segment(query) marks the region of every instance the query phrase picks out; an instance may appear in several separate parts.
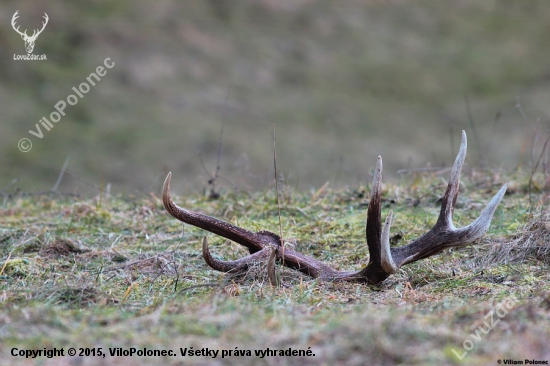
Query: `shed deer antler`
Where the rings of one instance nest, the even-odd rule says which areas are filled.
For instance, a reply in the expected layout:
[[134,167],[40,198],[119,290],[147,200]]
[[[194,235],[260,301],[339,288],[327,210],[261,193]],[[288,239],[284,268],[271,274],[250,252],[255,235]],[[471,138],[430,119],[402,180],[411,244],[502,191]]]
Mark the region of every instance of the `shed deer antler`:
[[206,237],[203,241],[203,256],[207,264],[214,269],[223,272],[237,272],[245,270],[255,261],[269,259],[273,262],[273,252],[277,253],[275,258],[286,266],[300,271],[315,278],[327,281],[350,281],[374,285],[382,282],[402,266],[434,255],[447,248],[466,245],[473,242],[483,236],[489,227],[494,213],[506,190],[506,184],[502,187],[475,221],[464,228],[455,228],[452,222],[452,217],[458,194],[461,169],[465,159],[467,144],[466,134],[463,130],[460,149],[453,166],[448,186],[442,200],[440,215],[434,227],[425,234],[408,245],[400,247],[390,247],[389,233],[393,215],[391,210],[382,227],[381,212],[382,159],[379,155],[373,180],[371,196],[367,211],[366,238],[370,256],[368,265],[360,271],[339,271],[318,260],[295,251],[287,247],[282,249],[281,239],[277,234],[267,231],[259,231],[254,233],[215,218],[181,208],[174,203],[170,195],[171,172],[165,180],[162,194],[164,206],[169,213],[180,221],[196,226],[245,246],[249,249],[250,255],[234,261],[223,261],[215,258],[210,254]]
[[20,34],[25,43],[25,46],[27,53],[32,53],[37,38],[45,28],[48,22],[49,18],[46,12],[43,17],[45,21],[41,23],[43,24],[42,29],[38,30],[34,30],[32,35],[28,36],[26,32],[27,30],[26,28],[24,32],[19,31],[19,26],[16,27],[16,20],[19,16],[17,10],[12,18],[11,24],[13,28],[16,32]]

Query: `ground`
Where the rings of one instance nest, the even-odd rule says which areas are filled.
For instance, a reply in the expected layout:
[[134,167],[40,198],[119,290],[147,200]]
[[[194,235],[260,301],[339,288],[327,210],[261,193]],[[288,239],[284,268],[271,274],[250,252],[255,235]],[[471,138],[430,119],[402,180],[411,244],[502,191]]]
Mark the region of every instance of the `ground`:
[[[445,252],[406,266],[376,288],[358,284],[320,282],[287,268],[276,268],[282,287],[271,287],[265,276],[265,263],[260,263],[243,276],[233,277],[208,269],[201,255],[202,236],[208,235],[213,255],[232,260],[247,254],[241,246],[175,220],[165,212],[157,192],[140,196],[111,196],[105,193],[89,198],[60,194],[5,194],[0,216],[0,364],[85,365],[185,364],[362,365],[414,364],[418,365],[497,364],[498,360],[550,360],[550,271],[550,214],[536,180],[519,171],[509,176],[473,169],[465,172],[454,216],[458,227],[473,220],[503,183],[509,182],[509,189],[497,211],[487,235],[473,245]],[[281,229],[285,240],[297,250],[326,261],[341,269],[356,269],[365,265],[369,257],[364,237],[364,224],[369,198],[369,186],[332,189],[329,184],[315,190],[298,192],[280,183]],[[399,183],[383,185],[383,217],[392,209],[396,215],[392,230],[392,245],[404,245],[428,230],[435,222],[448,171],[407,173]],[[182,196],[172,192],[178,205],[229,221],[251,230],[265,229],[279,232],[277,203],[273,188],[260,192],[239,191],[220,185],[215,199],[198,192]],[[55,349],[64,349],[64,357],[29,359],[11,354],[31,350]],[[170,357],[111,356],[132,348],[175,352]],[[220,352],[189,357],[189,350],[207,350]],[[287,352],[279,357],[265,351],[269,349]],[[73,346],[78,354],[73,357],[66,355]],[[305,357],[292,356],[292,351],[305,353]]]

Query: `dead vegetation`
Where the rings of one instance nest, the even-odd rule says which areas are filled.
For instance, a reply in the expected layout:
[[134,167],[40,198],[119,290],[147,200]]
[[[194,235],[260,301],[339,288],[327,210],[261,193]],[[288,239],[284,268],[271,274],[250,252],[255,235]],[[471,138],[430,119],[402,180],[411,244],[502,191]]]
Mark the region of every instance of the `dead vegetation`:
[[[149,347],[178,350],[182,347],[221,349],[312,349],[315,357],[261,359],[265,364],[381,364],[493,364],[498,359],[549,359],[550,307],[548,246],[550,215],[546,206],[530,207],[526,193],[528,180],[505,179],[499,174],[484,177],[474,171],[466,174],[454,214],[459,227],[475,218],[482,204],[507,180],[513,188],[496,212],[490,230],[478,245],[455,249],[402,268],[376,288],[352,283],[323,282],[277,265],[277,289],[269,285],[265,261],[254,262],[244,274],[218,274],[205,266],[201,253],[203,231],[186,225],[184,229],[164,211],[161,202],[150,197],[127,199],[113,197],[102,202],[71,197],[13,197],[0,208],[0,353],[16,363],[25,361],[9,357],[10,348],[71,347]],[[334,191],[328,186],[304,194],[283,186],[281,197],[281,229],[290,246],[343,270],[355,268],[369,257],[363,233],[369,187],[362,186]],[[436,192],[446,185],[435,172],[413,173],[399,185],[384,184],[383,216],[391,209],[395,213],[393,246],[403,246],[431,226],[439,210]],[[279,228],[274,192],[243,193],[220,189],[220,200],[194,194],[176,198],[180,203],[254,231],[263,228]],[[201,364],[222,363],[245,365],[259,363],[258,357],[231,357],[224,359],[178,357],[170,358],[118,358],[117,364]],[[519,299],[488,335],[484,334],[462,361],[451,351],[464,352],[463,344],[485,320],[485,316],[512,297]],[[212,254],[229,260],[241,257],[246,253],[239,245],[210,237]],[[85,364],[102,364],[111,360],[85,358]]]
[[543,206],[535,213],[530,215],[527,223],[520,229],[518,233],[510,238],[504,238],[495,242],[479,262],[485,265],[499,263],[503,264],[514,263],[523,263],[530,260],[539,261],[546,265],[550,265],[550,210],[547,206]]

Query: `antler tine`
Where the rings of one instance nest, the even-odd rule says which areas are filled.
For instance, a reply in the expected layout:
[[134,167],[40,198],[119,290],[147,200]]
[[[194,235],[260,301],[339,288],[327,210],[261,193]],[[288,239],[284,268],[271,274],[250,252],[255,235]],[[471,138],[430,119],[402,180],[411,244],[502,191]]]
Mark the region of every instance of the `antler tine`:
[[371,191],[371,195],[367,212],[366,237],[370,255],[369,261],[369,265],[381,265],[384,271],[390,274],[396,273],[397,269],[393,260],[390,248],[389,237],[391,223],[393,216],[393,212],[389,213],[381,231],[381,198],[383,165],[381,156],[378,156],[376,168],[374,174]]
[[195,212],[184,209],[175,204],[170,195],[170,183],[172,174],[170,171],[165,180],[163,188],[162,196],[164,207],[172,216],[181,221],[198,227],[236,242],[248,248],[252,254],[263,249],[266,243],[264,236],[246,230],[215,218]]
[[26,29],[24,33],[20,31],[19,30],[19,26],[16,27],[16,21],[19,17],[18,13],[18,9],[13,16],[11,24],[13,29],[18,33],[21,35],[26,35]]
[[[37,36],[43,31],[47,24],[49,19],[48,15],[45,13],[46,14],[42,17],[46,20],[43,22],[42,21],[43,26],[41,30],[39,31],[38,32],[36,35]],[[34,37],[34,34],[33,35]]]
[[391,275],[395,273],[399,267],[395,264],[389,242],[391,224],[393,217],[393,211],[390,211],[385,221],[383,229],[381,227],[381,204],[382,174],[383,166],[381,156],[378,156],[371,189],[371,195],[367,211],[366,238],[370,256],[368,265],[360,271],[343,273],[338,275],[338,279],[368,283],[372,285],[381,282]]
[[366,230],[366,236],[367,244],[369,249],[370,257],[369,263],[376,262],[376,263],[380,262],[381,254],[381,201],[382,179],[382,160],[381,156],[378,156],[373,178],[370,198],[367,211]]
[[12,21],[11,23],[13,27],[15,27],[16,19],[20,18],[19,17],[18,12],[18,10],[17,10],[12,17]]
[[462,131],[462,139],[460,148],[451,172],[451,176],[449,180],[448,186],[442,200],[442,205],[439,217],[433,228],[425,234],[407,246],[394,248],[392,250],[393,257],[398,267],[436,254],[447,248],[466,245],[471,243],[484,235],[490,225],[494,213],[505,193],[507,188],[506,184],[501,188],[489,203],[480,216],[472,223],[465,227],[458,229],[453,225],[452,219],[455,206],[458,195],[460,180],[460,174],[465,158],[467,147],[467,139],[465,131]]
[[467,147],[467,139],[465,131],[462,131],[462,136],[461,145],[451,172],[451,175],[445,195],[443,197],[441,211],[438,220],[456,232],[466,234],[472,237],[468,242],[466,237],[464,238],[465,244],[472,242],[485,233],[489,226],[494,213],[505,193],[508,185],[506,183],[492,199],[479,217],[474,222],[467,226],[460,229],[455,229],[452,219],[456,202],[458,196],[461,170],[465,159]]
[[45,28],[48,22],[49,18],[46,13],[44,13],[46,14],[42,17],[46,20],[41,23],[43,24],[42,29],[38,30],[39,29],[34,29],[33,32],[32,36],[28,37],[31,38],[37,38],[42,32]]
[[468,226],[459,229],[455,229],[456,234],[463,236],[464,245],[472,242],[483,236],[488,229],[492,220],[495,211],[502,199],[507,189],[507,184],[505,184],[497,193],[491,200],[478,218]]
[[385,272],[392,274],[396,273],[398,268],[393,260],[391,252],[390,243],[390,228],[393,217],[393,211],[390,211],[387,217],[382,230],[381,241],[382,248],[381,249],[381,265]]
[[16,28],[15,27],[16,19],[20,18],[19,17],[18,12],[18,10],[17,10],[12,17],[12,22],[11,20],[12,27]]
[[452,221],[452,218],[459,190],[461,170],[465,159],[467,148],[467,137],[465,131],[462,131],[462,135],[460,148],[452,168],[450,177],[447,188],[442,200],[441,211],[437,222],[442,221],[441,224],[449,225],[454,228]]
[[211,254],[209,250],[207,237],[205,235],[203,239],[202,249],[203,257],[208,265],[215,270],[223,272],[234,273],[240,272],[247,269],[250,264],[254,262],[263,261],[270,257],[271,254],[274,247],[268,246],[261,250],[255,253],[239,259],[232,261],[225,261],[214,258]]

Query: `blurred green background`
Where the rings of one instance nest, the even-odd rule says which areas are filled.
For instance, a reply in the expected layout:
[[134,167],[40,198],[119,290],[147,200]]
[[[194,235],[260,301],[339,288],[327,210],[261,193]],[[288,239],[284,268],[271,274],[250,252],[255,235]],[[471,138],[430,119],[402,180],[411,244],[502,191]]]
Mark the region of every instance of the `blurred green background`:
[[[331,186],[353,185],[367,180],[379,154],[384,158],[385,179],[398,179],[398,169],[451,165],[458,147],[461,129],[465,129],[469,137],[468,163],[478,165],[481,157],[488,167],[514,168],[523,160],[528,162],[535,129],[545,138],[550,110],[550,1],[474,0],[436,1],[220,0],[198,1],[3,1],[0,5],[0,192],[51,190],[66,159],[71,158],[59,191],[95,194],[101,183],[111,183],[113,192],[138,192],[159,191],[166,172],[172,170],[175,192],[204,187],[209,178],[201,163],[201,157],[210,174],[215,170],[221,127],[223,131],[219,185],[249,189],[266,189],[273,181],[273,126],[276,126],[278,170],[287,183],[299,189],[318,187],[330,180]],[[43,116],[49,116],[58,100],[64,100],[108,56],[116,65],[74,106],[67,106],[65,117],[40,139],[28,134]],[[18,9],[20,30],[40,28],[44,11],[50,16],[48,25],[36,41],[34,54],[47,54],[47,61],[14,61],[13,54],[25,54],[24,43],[9,23]],[[33,142],[32,150],[23,154],[16,145],[25,136]],[[518,97],[530,122],[517,110]],[[469,119],[467,104],[470,108],[476,134]]]

